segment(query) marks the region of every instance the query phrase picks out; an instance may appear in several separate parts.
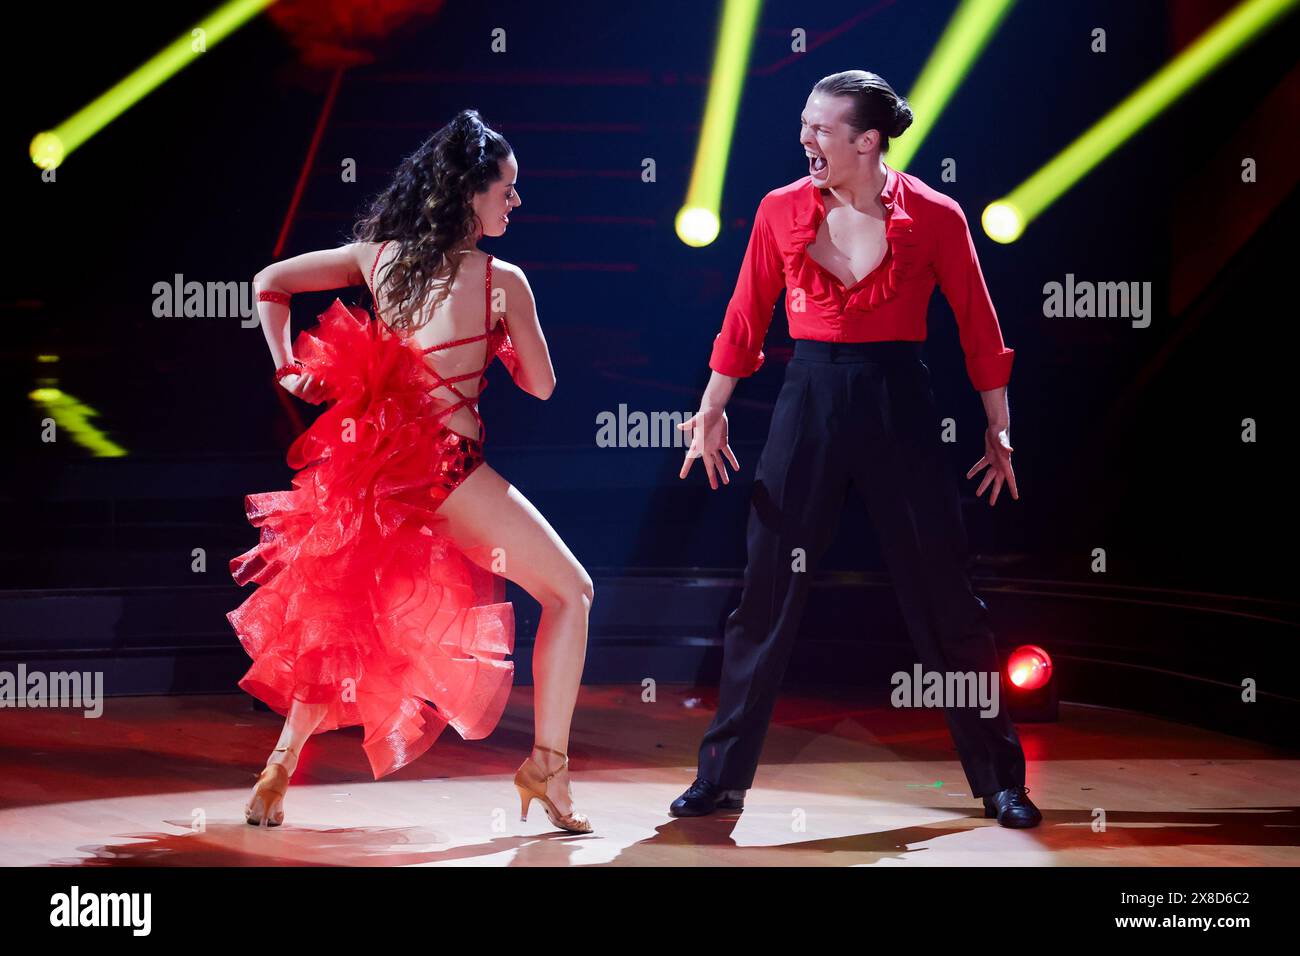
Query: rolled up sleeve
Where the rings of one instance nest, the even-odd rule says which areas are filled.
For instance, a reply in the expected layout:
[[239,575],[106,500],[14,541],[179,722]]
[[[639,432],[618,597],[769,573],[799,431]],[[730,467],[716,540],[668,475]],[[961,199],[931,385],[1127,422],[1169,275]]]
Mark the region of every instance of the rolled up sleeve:
[[954,204],[941,218],[935,269],[939,284],[955,315],[969,379],[977,391],[996,389],[1008,385],[1015,351],[1005,345],[998,320],[982,273],[966,218],[960,207]]
[[762,346],[773,316],[776,301],[785,284],[782,260],[769,220],[768,205],[766,201],[759,205],[734,291],[727,308],[721,330],[715,338],[709,364],[711,369],[733,377],[749,377],[762,366],[764,359]]

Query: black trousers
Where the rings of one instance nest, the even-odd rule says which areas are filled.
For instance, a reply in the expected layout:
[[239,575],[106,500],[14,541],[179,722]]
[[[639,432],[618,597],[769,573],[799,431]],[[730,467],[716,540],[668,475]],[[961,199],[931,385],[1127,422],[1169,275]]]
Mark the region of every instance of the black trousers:
[[943,709],[973,797],[1025,783],[1025,757],[1008,711],[1006,688],[984,602],[973,593],[969,580],[967,544],[955,478],[946,462],[928,369],[921,359],[921,342],[832,343],[798,340],[777,400],[767,440],[757,464],[747,531],[748,558],[740,604],[727,618],[718,711],[699,748],[699,775],[726,789],[750,788],[817,564],[832,538],[850,483],[862,494],[881,546],[909,634],[925,671],[995,673],[1000,683],[997,716],[982,717],[978,703]]

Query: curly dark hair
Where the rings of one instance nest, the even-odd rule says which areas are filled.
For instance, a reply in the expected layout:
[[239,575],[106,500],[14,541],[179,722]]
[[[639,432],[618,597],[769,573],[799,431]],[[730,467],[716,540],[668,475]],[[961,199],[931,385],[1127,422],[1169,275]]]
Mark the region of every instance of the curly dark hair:
[[450,254],[475,232],[476,220],[470,198],[501,178],[499,162],[514,153],[507,140],[485,123],[476,109],[464,109],[402,161],[391,182],[373,201],[353,229],[353,241],[371,242],[400,241],[400,251],[380,281],[393,305],[385,319],[394,328],[404,332],[415,328],[414,313],[431,288],[438,287],[435,305],[448,295],[460,264],[460,257]]

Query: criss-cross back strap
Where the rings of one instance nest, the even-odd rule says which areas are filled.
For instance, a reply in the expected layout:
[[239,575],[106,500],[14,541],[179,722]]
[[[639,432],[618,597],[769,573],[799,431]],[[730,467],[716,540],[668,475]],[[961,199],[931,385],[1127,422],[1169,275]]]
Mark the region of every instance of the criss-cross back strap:
[[[438,380],[429,390],[445,387],[457,396],[457,401],[438,410],[435,414],[439,419],[449,416],[461,407],[469,407],[480,426],[480,442],[486,439],[486,427],[477,408],[477,401],[487,384],[485,373],[494,357],[490,342],[483,366],[478,370],[446,378],[426,363],[426,368]],[[492,268],[492,256],[488,254],[485,276],[485,331],[477,335],[442,343],[418,350],[421,356],[433,352],[484,339],[490,339],[492,327],[491,290]],[[370,272],[370,287],[376,317],[383,321],[379,308],[375,285],[376,270],[383,252],[390,240],[386,240],[380,245]],[[467,396],[453,384],[475,378],[484,378],[475,396]]]
[[[494,357],[490,342],[482,366],[477,370],[446,378],[430,366],[429,371],[437,380],[431,391],[443,386],[456,395],[459,400],[439,410],[435,414],[440,418],[448,416],[462,407],[469,407],[478,422],[480,431],[480,441],[484,441],[486,436],[486,426],[477,408],[478,399],[487,385],[486,371]],[[422,355],[485,339],[490,339],[492,322],[491,295],[492,256],[488,255],[485,276],[485,304],[486,308],[485,331],[480,334],[433,345],[419,350]],[[475,396],[465,396],[453,383],[475,379],[483,379]]]

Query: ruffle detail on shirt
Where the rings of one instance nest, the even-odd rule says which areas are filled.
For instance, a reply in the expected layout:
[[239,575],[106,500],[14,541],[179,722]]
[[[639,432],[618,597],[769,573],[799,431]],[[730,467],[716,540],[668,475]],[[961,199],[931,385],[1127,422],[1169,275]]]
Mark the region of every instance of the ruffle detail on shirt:
[[914,231],[914,220],[904,206],[901,179],[891,170],[893,190],[881,194],[888,213],[885,226],[886,254],[880,265],[860,283],[846,289],[807,253],[807,246],[815,241],[822,214],[815,187],[810,184],[805,201],[798,203],[794,213],[790,245],[783,251],[788,274],[796,278],[790,285],[802,288],[810,299],[828,305],[846,317],[868,313],[894,298],[907,281],[917,273],[921,266],[919,251],[920,240]]

